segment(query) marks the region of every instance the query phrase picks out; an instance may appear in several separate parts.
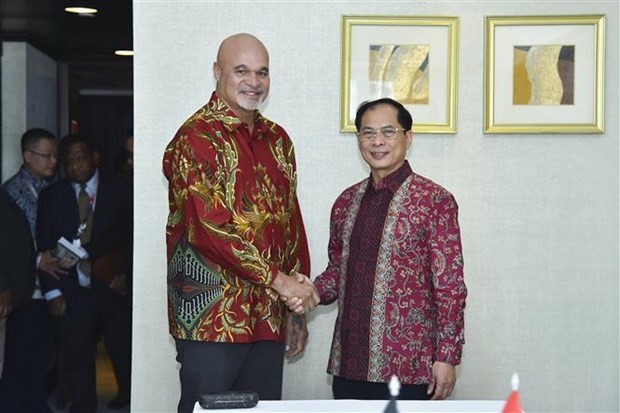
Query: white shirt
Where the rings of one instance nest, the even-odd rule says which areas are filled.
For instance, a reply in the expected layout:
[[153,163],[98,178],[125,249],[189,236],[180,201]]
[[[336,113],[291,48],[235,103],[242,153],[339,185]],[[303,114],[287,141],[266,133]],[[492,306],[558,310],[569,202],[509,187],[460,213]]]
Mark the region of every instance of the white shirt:
[[[86,187],[85,189],[91,201],[90,203],[93,214],[95,210],[96,198],[99,181],[99,173],[97,169],[92,177],[86,182]],[[78,265],[76,267],[79,285],[83,287],[90,288],[91,286],[91,277],[83,273]],[[46,300],[49,301],[63,294],[57,289],[46,292],[45,295]],[[76,198],[76,203],[78,200],[79,194],[81,190],[81,184],[73,181],[71,184],[75,192]]]

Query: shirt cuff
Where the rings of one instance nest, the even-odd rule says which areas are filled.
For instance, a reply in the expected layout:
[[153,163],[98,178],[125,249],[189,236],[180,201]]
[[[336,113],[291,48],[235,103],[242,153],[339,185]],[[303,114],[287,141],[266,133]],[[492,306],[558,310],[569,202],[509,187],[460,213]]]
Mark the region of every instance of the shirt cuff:
[[461,360],[461,356],[462,346],[455,343],[440,342],[437,350],[436,361],[447,363],[453,366],[459,365]]
[[58,289],[54,289],[45,293],[44,296],[46,300],[46,301],[50,301],[62,295],[62,292]]

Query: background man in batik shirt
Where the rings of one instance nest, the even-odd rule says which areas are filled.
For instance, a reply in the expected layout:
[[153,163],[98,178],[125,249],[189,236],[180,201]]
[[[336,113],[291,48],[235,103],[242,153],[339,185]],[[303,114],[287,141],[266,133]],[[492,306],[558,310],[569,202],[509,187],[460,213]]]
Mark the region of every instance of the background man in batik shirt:
[[370,177],[345,190],[334,203],[331,216],[328,267],[314,281],[323,305],[338,301],[338,312],[327,373],[334,374],[333,389],[336,399],[389,399],[387,382],[395,374],[402,383],[399,399],[442,399],[450,395],[456,380],[455,366],[459,364],[464,341],[463,320],[466,292],[463,276],[463,264],[456,202],[450,193],[435,183],[413,172],[405,158],[413,138],[411,114],[400,104],[390,98],[363,103],[357,111],[356,124],[360,152],[371,169]]
[[169,216],[166,230],[168,263],[168,303],[170,331],[176,341],[177,359],[180,363],[181,396],[178,412],[190,412],[200,394],[236,390],[258,391],[260,399],[281,399],[282,374],[286,329],[290,356],[302,351],[307,335],[304,317],[290,315],[279,297],[300,297],[308,309],[313,308],[318,300],[314,288],[291,277],[289,273],[309,274],[310,266],[306,236],[296,195],[297,178],[293,144],[283,128],[262,116],[257,109],[269,92],[269,58],[265,46],[252,35],[238,34],[225,39],[220,46],[213,70],[217,86],[209,101],[182,125],[166,149],[163,161],[164,172],[169,182]]

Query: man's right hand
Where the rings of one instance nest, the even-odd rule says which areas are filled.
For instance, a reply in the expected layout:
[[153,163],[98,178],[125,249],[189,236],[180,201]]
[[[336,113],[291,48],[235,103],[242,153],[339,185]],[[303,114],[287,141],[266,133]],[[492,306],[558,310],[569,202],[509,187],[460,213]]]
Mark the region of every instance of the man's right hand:
[[109,285],[109,288],[113,291],[121,295],[125,295],[127,290],[127,287],[126,274],[122,273],[118,273],[112,280]]
[[[308,311],[302,299],[298,297],[281,297],[281,301],[285,302],[290,311],[298,315],[304,314]],[[306,276],[302,274],[297,274],[296,279],[299,283],[306,284],[312,286],[316,290],[312,281]],[[316,307],[313,307],[309,309],[310,311]],[[320,296],[318,301],[320,304]]]
[[58,279],[59,277],[68,273],[69,262],[66,260],[60,260],[54,256],[50,250],[42,252],[38,267],[39,269],[53,276]]
[[50,312],[54,317],[61,318],[66,315],[66,303],[64,297],[61,295],[49,301],[48,302],[48,307]]
[[[310,311],[316,307],[320,301],[317,291],[313,284],[306,275],[298,274],[296,277],[287,275],[279,271],[271,287],[279,294],[282,301],[286,302],[289,307],[294,304],[294,312],[298,314],[302,314]],[[301,281],[303,276],[308,281]],[[289,305],[288,300],[291,300]]]

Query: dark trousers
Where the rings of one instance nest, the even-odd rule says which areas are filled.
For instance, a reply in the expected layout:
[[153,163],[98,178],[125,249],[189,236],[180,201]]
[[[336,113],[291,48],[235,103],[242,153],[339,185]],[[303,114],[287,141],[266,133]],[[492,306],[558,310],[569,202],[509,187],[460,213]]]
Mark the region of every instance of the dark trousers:
[[2,378],[0,382],[0,412],[12,412],[33,413],[50,412],[46,399],[46,374],[51,355],[52,337],[52,320],[47,308],[46,300],[41,299],[32,300],[23,307],[14,310],[7,318],[5,350],[5,359]]
[[181,389],[181,396],[178,408],[179,413],[193,412],[195,404],[201,394],[216,393],[230,391],[249,391],[258,392],[260,400],[277,400],[281,399],[284,352],[284,344],[271,341],[264,341],[249,343],[228,343],[176,340],[177,360],[181,365],[180,373]]
[[[390,398],[388,383],[381,383],[353,380],[349,380],[338,376],[334,376],[332,386],[334,399],[350,399],[373,400],[389,400]],[[401,384],[398,399],[403,400],[429,400],[432,395],[427,395],[428,384],[418,385],[413,385]]]
[[96,377],[96,349],[100,334],[103,336],[105,347],[112,363],[120,394],[129,396],[130,392],[131,362],[131,312],[127,297],[120,296],[102,285],[91,289],[79,288],[67,302],[67,312],[65,317],[57,320],[57,324],[60,352],[65,368],[71,402],[70,413],[84,413],[95,412],[97,408]]

